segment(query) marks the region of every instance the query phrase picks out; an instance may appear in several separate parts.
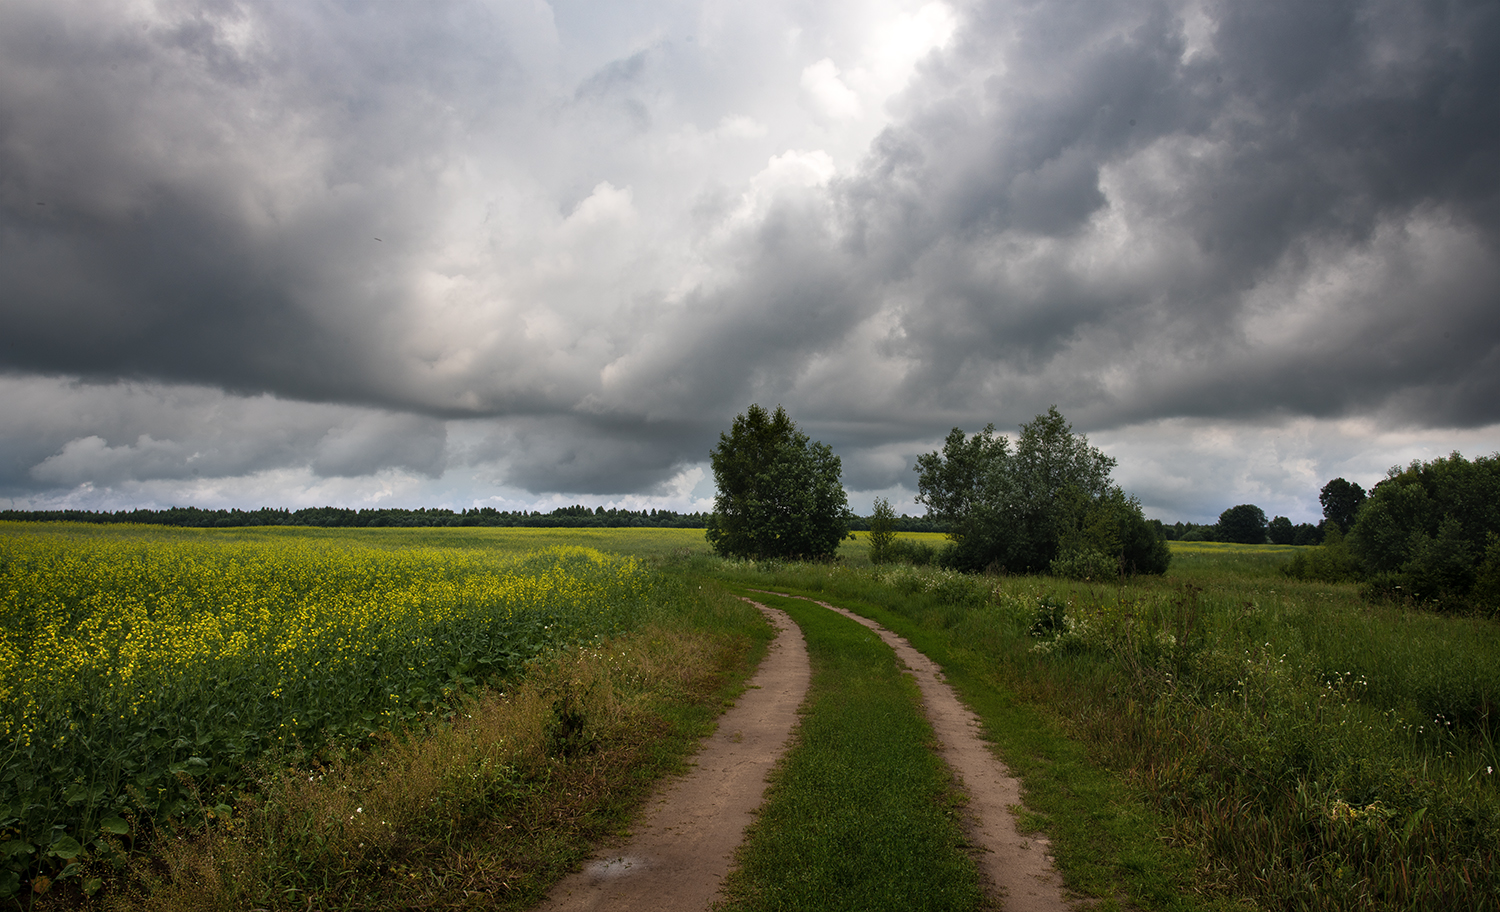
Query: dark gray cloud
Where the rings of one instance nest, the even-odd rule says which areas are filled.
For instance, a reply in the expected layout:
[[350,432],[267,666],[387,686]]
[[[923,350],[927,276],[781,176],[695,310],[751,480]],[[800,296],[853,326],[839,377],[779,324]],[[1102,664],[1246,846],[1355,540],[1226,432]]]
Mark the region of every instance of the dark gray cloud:
[[471,501],[491,482],[510,491],[674,495],[735,414],[751,402],[786,405],[809,432],[837,447],[856,490],[911,488],[910,461],[953,426],[1011,428],[1051,405],[1154,466],[1137,474],[1164,510],[1186,511],[1216,488],[1132,435],[1164,435],[1201,454],[1206,440],[1298,426],[1298,448],[1262,453],[1270,467],[1216,466],[1268,500],[1347,458],[1299,421],[1352,441],[1349,421],[1459,434],[1500,425],[1500,6],[1490,2],[969,2],[947,7],[897,0],[771,3],[743,9],[662,0],[621,9],[518,0],[416,7],[172,2],[96,11],[35,1],[7,4],[0,12],[0,363],[15,397],[0,422],[0,486],[10,498],[96,486],[300,472],[303,485],[398,474]]
[[[1397,404],[1409,419],[1468,427],[1500,420],[1494,365],[1500,334],[1500,278],[1496,262],[1500,96],[1493,92],[1500,55],[1500,10],[1485,3],[1435,5],[1266,3],[1213,6],[1204,48],[1189,48],[1184,23],[1168,5],[991,4],[974,10],[955,48],[912,89],[912,114],[879,139],[867,173],[847,190],[864,216],[859,236],[879,260],[915,274],[923,297],[903,308],[901,349],[918,364],[914,393],[932,402],[963,402],[986,376],[1046,382],[1016,405],[1025,413],[1053,398],[1068,400],[1098,425],[1172,415],[1341,414]],[[1268,344],[1278,318],[1305,324],[1301,333]]]

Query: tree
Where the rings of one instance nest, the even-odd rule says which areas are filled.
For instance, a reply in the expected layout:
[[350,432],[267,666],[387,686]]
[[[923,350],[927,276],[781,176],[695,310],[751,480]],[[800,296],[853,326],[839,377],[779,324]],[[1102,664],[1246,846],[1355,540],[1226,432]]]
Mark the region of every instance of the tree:
[[[1422,600],[1464,605],[1487,592],[1491,534],[1500,534],[1500,453],[1469,461],[1455,451],[1448,457],[1394,469],[1372,491],[1360,510],[1348,538],[1349,549],[1358,557],[1373,589]],[[1495,605],[1478,604],[1491,611]]]
[[896,515],[888,499],[884,498],[876,498],[869,525],[869,539],[870,543],[869,554],[872,563],[886,563],[891,546],[895,539]]
[[1294,527],[1294,539],[1292,543],[1299,546],[1320,544],[1324,538],[1322,525],[1314,525],[1310,523],[1300,523]]
[[1289,518],[1282,516],[1277,516],[1270,521],[1267,528],[1269,539],[1273,544],[1282,545],[1291,545],[1295,543],[1296,535],[1296,530]]
[[919,501],[928,507],[928,516],[949,525],[950,544],[942,560],[951,567],[974,572],[992,567],[1016,572],[1046,572],[1061,556],[1069,566],[1097,568],[1100,556],[1119,572],[1163,572],[1168,555],[1162,530],[1146,523],[1138,501],[1122,492],[1109,478],[1116,462],[1076,434],[1054,406],[1023,427],[1014,447],[990,425],[972,436],[955,427],[940,450],[917,458]]
[[1265,544],[1267,533],[1267,522],[1263,509],[1251,504],[1243,504],[1228,509],[1220,515],[1217,527],[1217,540],[1246,544]]
[[1359,509],[1367,501],[1366,493],[1361,486],[1339,477],[1328,482],[1321,490],[1319,498],[1322,506],[1325,522],[1337,524],[1341,532],[1347,535],[1356,520]]
[[708,522],[707,537],[712,549],[722,556],[758,559],[775,558],[828,559],[847,535],[852,517],[840,479],[842,463],[826,444],[808,441],[779,405],[773,414],[753,403],[744,415],[736,416],[729,434],[720,434],[719,444],[710,455],[716,486],[715,509]]

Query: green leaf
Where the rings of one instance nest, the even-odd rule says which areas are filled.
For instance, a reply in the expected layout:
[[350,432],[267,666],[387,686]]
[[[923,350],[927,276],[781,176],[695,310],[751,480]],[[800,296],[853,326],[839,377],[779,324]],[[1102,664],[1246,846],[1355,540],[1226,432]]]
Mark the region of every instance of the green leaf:
[[126,835],[131,831],[128,822],[119,817],[107,817],[100,821],[100,829],[102,832],[116,835]]
[[102,880],[96,877],[85,879],[82,885],[82,889],[85,894],[91,896],[98,892],[102,887]]
[[73,859],[83,852],[83,847],[77,840],[69,836],[64,836],[52,844],[46,854],[66,860]]

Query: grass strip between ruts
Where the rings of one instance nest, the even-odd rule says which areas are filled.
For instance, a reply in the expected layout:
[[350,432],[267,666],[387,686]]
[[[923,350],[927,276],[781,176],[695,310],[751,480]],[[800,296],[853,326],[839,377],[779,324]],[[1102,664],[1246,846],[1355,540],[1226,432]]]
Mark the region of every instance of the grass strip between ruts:
[[933,732],[921,709],[919,691],[891,651],[874,633],[850,620],[809,602],[747,592],[755,600],[787,612],[803,631],[812,665],[812,680],[796,740],[775,771],[768,795],[738,854],[738,865],[727,881],[721,910],[950,910],[982,908],[985,898],[960,824],[961,798],[945,765],[935,756]]
[[1234,907],[1233,902],[1206,902],[1190,893],[1194,862],[1187,851],[1167,846],[1161,838],[1164,823],[1115,776],[1089,762],[1084,746],[1066,736],[1055,723],[1035,708],[1019,702],[979,654],[957,643],[949,629],[926,626],[894,611],[858,599],[777,586],[779,590],[826,601],[873,620],[901,636],[942,668],[947,682],[982,722],[987,736],[1011,770],[1023,782],[1026,806],[1019,813],[1019,826],[1046,833],[1051,843],[1052,853],[1069,889],[1096,899],[1096,911],[1136,908],[1182,911]]

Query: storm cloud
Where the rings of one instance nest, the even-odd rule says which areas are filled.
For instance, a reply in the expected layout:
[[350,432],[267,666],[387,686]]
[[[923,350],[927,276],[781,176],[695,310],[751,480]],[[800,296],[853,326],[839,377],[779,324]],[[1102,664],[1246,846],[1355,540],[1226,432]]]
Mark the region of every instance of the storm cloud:
[[1369,486],[1388,466],[1461,448],[1472,454],[1500,447],[1500,9],[1490,2],[1044,2],[632,3],[245,4],[223,1],[121,5],[15,2],[0,13],[0,496],[18,506],[207,500],[203,505],[303,504],[313,497],[460,507],[592,496],[701,509],[707,450],[750,401],[778,404],[842,456],[857,508],[879,491],[914,512],[912,460],[955,426],[1012,428],[1052,404],[1121,460],[1119,477],[1163,518],[1204,519],[1239,501],[1309,519],[1321,483],[1340,473]]

